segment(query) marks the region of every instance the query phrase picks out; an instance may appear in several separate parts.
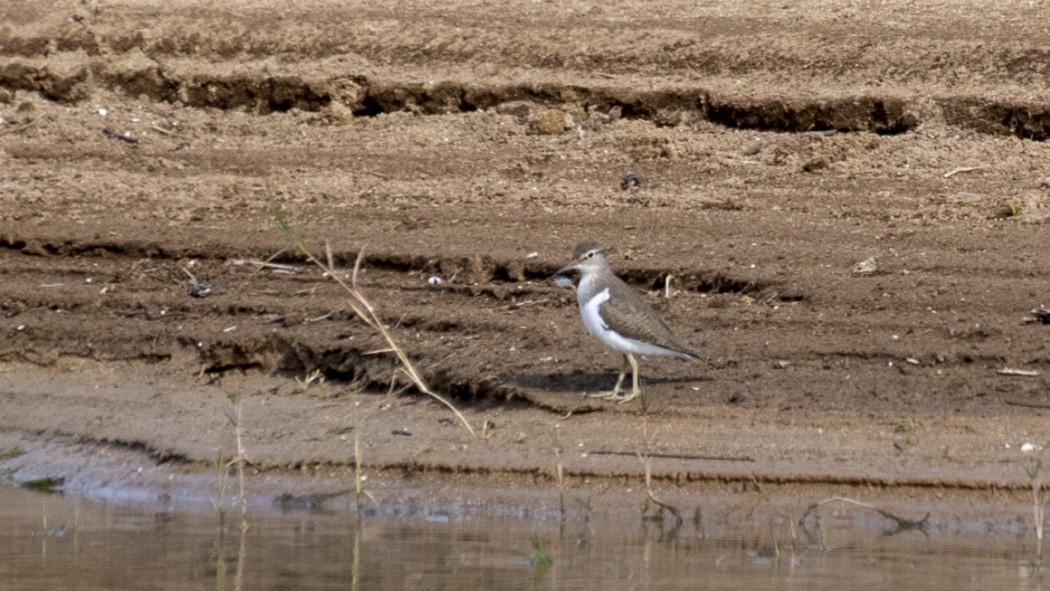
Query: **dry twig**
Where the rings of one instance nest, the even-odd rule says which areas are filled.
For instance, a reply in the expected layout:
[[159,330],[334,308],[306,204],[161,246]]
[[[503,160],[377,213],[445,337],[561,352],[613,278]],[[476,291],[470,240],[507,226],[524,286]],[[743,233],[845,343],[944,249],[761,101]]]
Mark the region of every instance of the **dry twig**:
[[[754,462],[755,458],[747,456],[721,456],[690,454],[647,453],[646,456],[652,458],[690,460],[728,461],[741,462]],[[588,455],[638,456],[636,452],[631,452],[607,450],[588,451]]]
[[1008,376],[1031,377],[1036,377],[1041,374],[1035,370],[1025,370],[1005,367],[997,371],[998,374]]
[[18,126],[10,127],[4,129],[0,129],[0,136],[11,134],[19,133],[27,130],[34,126],[35,122],[31,121],[24,124]]
[[897,527],[896,531],[917,530],[925,533],[930,515],[928,512],[921,520],[912,520],[901,517],[889,511],[866,503],[843,497],[833,497],[813,503],[802,516],[799,521],[799,525],[804,527],[804,523],[811,513],[821,506],[828,503],[835,502],[841,502],[854,505],[874,511],[894,522]]
[[962,173],[971,172],[975,171],[980,170],[981,167],[958,167],[944,174],[944,178],[949,178],[957,174]]

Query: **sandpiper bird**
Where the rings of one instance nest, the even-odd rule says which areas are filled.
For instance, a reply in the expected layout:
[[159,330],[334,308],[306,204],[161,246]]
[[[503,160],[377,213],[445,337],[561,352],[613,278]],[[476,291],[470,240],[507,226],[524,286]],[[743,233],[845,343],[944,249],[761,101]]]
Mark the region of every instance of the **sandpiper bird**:
[[[641,395],[638,383],[638,369],[635,355],[673,356],[685,360],[699,360],[698,356],[680,341],[650,306],[644,297],[617,277],[607,261],[605,247],[597,241],[582,241],[574,247],[573,261],[556,272],[555,278],[568,277],[574,270],[580,273],[577,289],[577,299],[583,322],[588,332],[599,339],[604,345],[623,354],[623,364],[615,386],[611,392],[593,395],[599,397],[625,402]],[[621,395],[620,390],[629,364],[632,371],[633,385],[630,394]]]

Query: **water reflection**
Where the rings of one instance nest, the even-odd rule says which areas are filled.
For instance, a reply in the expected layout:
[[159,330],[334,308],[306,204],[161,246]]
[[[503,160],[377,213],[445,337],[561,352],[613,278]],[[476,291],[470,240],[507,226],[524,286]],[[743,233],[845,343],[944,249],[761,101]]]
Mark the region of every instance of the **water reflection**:
[[676,530],[658,522],[615,523],[597,518],[566,523],[505,519],[465,520],[381,515],[360,518],[355,514],[255,510],[245,531],[238,517],[221,520],[213,511],[181,512],[150,505],[119,506],[0,488],[0,589],[202,589],[238,590],[275,589],[712,589],[840,589],[844,580],[867,588],[902,589],[1042,589],[1043,572],[1032,552],[1034,541],[1019,535],[954,535],[908,531],[889,537],[879,530],[823,529],[806,535],[786,522],[734,535],[720,528],[716,537],[704,531],[702,522],[688,519]]

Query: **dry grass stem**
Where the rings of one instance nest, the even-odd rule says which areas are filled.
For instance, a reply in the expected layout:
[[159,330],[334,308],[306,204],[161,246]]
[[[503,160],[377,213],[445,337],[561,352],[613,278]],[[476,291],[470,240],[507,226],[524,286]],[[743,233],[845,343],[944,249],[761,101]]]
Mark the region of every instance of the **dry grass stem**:
[[1041,557],[1041,548],[1044,530],[1044,507],[1042,501],[1042,480],[1041,475],[1042,459],[1038,457],[1033,457],[1025,470],[1030,479],[1032,490],[1033,514],[1035,531],[1037,542],[1037,552]]
[[364,254],[363,248],[358,252],[349,284],[335,271],[331,252],[326,243],[327,264],[316,258],[306,245],[304,241],[294,230],[286,219],[278,201],[271,197],[271,209],[276,222],[281,231],[307,259],[323,271],[325,275],[335,280],[350,297],[349,304],[355,315],[381,336],[389,347],[379,352],[394,354],[400,365],[399,369],[421,393],[431,397],[450,409],[470,433],[473,438],[477,439],[478,435],[462,413],[448,400],[428,387],[405,352],[396,342],[377,314],[376,310],[357,286],[357,277]]
[[649,451],[654,436],[648,434],[647,422],[647,417],[643,416],[643,429],[644,447],[643,451],[637,454],[644,467],[644,483],[648,501],[653,503],[662,510],[671,514],[675,523],[674,529],[678,529],[683,525],[684,521],[679,511],[673,506],[664,502],[658,498],[652,488],[652,481],[651,458]]
[[564,467],[561,455],[561,447],[559,437],[559,425],[555,423],[554,430],[554,451],[556,463],[556,476],[559,498],[559,513],[560,519],[564,521],[566,517],[565,494]]
[[234,408],[234,414],[227,413],[227,417],[234,428],[235,440],[238,455],[226,464],[227,471],[232,466],[236,466],[238,478],[242,530],[247,530],[248,526],[247,519],[247,502],[245,494],[245,484],[244,467],[246,463],[251,463],[246,451],[243,441],[242,414],[241,398],[239,394],[229,396]]
[[[355,429],[354,442],[354,474],[355,492],[359,501],[361,496],[367,497],[373,504],[378,505],[378,502],[370,492],[363,489],[362,464],[362,456],[360,444],[359,429]],[[360,508],[360,501],[358,505]]]

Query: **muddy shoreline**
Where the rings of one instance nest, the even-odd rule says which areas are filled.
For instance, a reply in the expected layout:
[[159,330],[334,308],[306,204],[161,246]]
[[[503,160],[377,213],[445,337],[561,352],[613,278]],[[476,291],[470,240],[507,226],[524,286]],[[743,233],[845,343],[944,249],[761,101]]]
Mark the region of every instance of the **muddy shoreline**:
[[[1039,39],[1050,8],[996,6],[993,19],[963,3],[801,3],[756,7],[629,1],[594,6],[498,2],[490,5],[403,3],[400,10],[317,0],[288,7],[261,0],[223,4],[102,1],[81,5],[35,0],[0,8],[0,276],[0,429],[10,450],[30,453],[0,462],[20,478],[62,471],[77,492],[126,478],[113,465],[83,458],[111,453],[150,469],[171,470],[192,496],[206,496],[217,455],[231,446],[230,395],[241,395],[246,445],[265,499],[268,479],[281,475],[280,492],[305,493],[316,476],[351,481],[354,437],[361,443],[364,469],[390,492],[432,486],[505,507],[543,504],[564,487],[633,513],[648,457],[654,482],[666,496],[727,495],[734,503],[847,496],[905,506],[936,506],[960,522],[992,514],[1025,520],[1033,482],[1039,480],[1050,400],[1050,328],[1030,314],[1048,301],[1048,82]],[[705,358],[695,365],[650,358],[641,363],[649,412],[586,397],[611,385],[620,359],[586,335],[570,291],[549,280],[581,239],[599,239],[613,248],[612,263]],[[279,202],[309,245],[348,272],[363,251],[359,285],[430,386],[453,400],[484,438],[472,439],[441,406],[410,391],[376,333],[356,317],[339,287],[297,254],[273,222],[272,203]],[[202,298],[187,291],[190,276],[217,288]],[[545,490],[540,500],[507,492],[525,484]],[[620,188],[628,172],[645,179],[640,187]],[[177,494],[147,482],[145,495]]]

